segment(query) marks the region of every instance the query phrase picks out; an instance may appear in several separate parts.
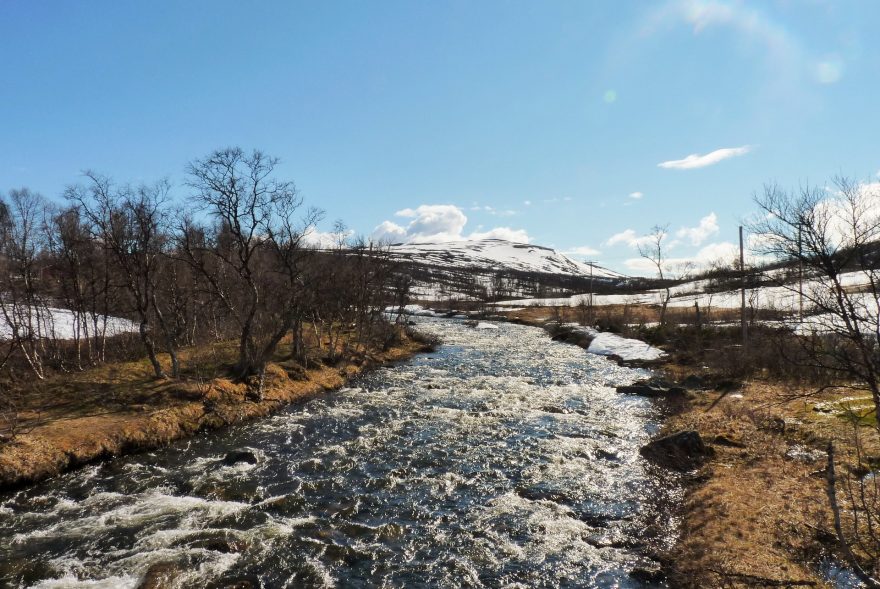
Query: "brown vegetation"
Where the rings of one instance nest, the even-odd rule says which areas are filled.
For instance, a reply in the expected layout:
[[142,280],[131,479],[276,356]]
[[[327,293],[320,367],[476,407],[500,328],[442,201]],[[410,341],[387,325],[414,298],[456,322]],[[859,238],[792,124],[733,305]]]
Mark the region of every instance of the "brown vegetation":
[[373,364],[401,357],[423,345],[405,337],[400,315],[392,323],[382,310],[407,304],[411,278],[388,257],[387,249],[355,237],[338,221],[330,243],[309,241],[321,212],[306,208],[292,181],[276,178],[277,159],[260,152],[226,147],[188,165],[188,209],[167,181],[139,185],[119,184],[96,172],[85,172],[84,183],[66,188],[64,207],[24,188],[0,196],[0,486],[37,480],[86,461],[168,442],[199,430],[265,414],[281,405],[340,385],[347,376]]
[[[852,510],[864,490],[869,503],[877,496],[853,483],[880,463],[880,438],[873,424],[870,392],[830,386],[838,381],[836,373],[819,366],[807,366],[803,343],[787,330],[752,325],[750,346],[742,348],[739,327],[695,325],[693,309],[667,308],[667,326],[651,325],[659,319],[660,309],[645,305],[595,307],[594,324],[629,336],[641,338],[670,351],[668,362],[659,368],[669,380],[678,382],[693,374],[702,378],[706,388],[689,390],[666,421],[660,434],[696,429],[714,452],[704,466],[686,477],[685,503],[677,508],[681,523],[678,543],[660,558],[669,563],[670,579],[676,587],[762,587],[827,586],[819,566],[827,559],[841,558],[827,495],[827,443],[834,442],[841,479],[838,484],[845,536],[856,537],[856,525],[867,525],[852,516],[877,507],[873,504]],[[536,325],[561,321],[582,322],[580,308],[531,308],[505,313],[509,318]],[[867,412],[859,408],[831,410],[841,398],[861,395],[867,399]],[[712,310],[712,318],[725,325],[738,318],[738,310]],[[864,548],[855,547],[860,558],[871,559],[871,536],[862,532]]]
[[[102,365],[79,373],[54,376],[42,382],[18,384],[23,402],[18,415],[23,432],[13,440],[0,446],[0,488],[37,481],[90,461],[163,445],[202,430],[220,427],[263,416],[284,406],[341,386],[351,377],[370,367],[403,359],[426,348],[426,344],[405,337],[383,350],[381,345],[371,349],[360,347],[338,363],[325,363],[315,356],[304,367],[288,355],[276,355],[267,366],[262,395],[256,397],[254,383],[217,375],[218,367],[235,361],[237,349],[232,342],[182,350],[181,357],[188,369],[180,379],[156,379],[149,359]],[[170,356],[161,353],[158,358],[164,369],[170,366]]]

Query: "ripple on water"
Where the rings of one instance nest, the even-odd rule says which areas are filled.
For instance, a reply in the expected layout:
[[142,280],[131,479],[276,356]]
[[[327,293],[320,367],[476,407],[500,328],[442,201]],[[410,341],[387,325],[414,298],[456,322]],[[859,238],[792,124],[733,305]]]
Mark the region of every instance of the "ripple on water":
[[[627,572],[644,560],[638,549],[649,509],[644,497],[675,490],[650,488],[638,449],[656,423],[657,414],[647,401],[617,396],[612,388],[644,376],[642,371],[618,367],[577,347],[551,342],[540,329],[497,323],[498,329],[473,330],[456,321],[424,319],[421,328],[439,335],[445,344],[438,352],[360,377],[347,388],[258,422],[203,436],[161,450],[82,469],[37,486],[0,497],[0,581],[17,586],[58,587],[134,587],[151,566],[171,567],[181,588],[246,580],[270,586],[592,586],[639,587]],[[221,464],[226,452],[246,447],[258,455],[257,463]]]

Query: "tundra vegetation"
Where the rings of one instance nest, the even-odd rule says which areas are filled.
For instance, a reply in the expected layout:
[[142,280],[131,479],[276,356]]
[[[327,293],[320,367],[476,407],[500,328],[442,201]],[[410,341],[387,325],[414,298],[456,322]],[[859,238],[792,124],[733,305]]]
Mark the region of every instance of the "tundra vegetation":
[[[247,385],[250,396],[260,399],[269,361],[282,359],[294,373],[316,362],[329,365],[361,356],[368,350],[387,349],[400,341],[404,327],[387,321],[380,310],[407,302],[410,277],[400,273],[381,246],[354,237],[338,223],[332,243],[315,243],[315,225],[322,217],[320,210],[306,207],[293,182],[276,177],[277,159],[262,152],[230,148],[216,151],[187,165],[186,209],[167,180],[138,184],[120,183],[94,171],[86,171],[81,182],[65,189],[63,202],[54,202],[25,188],[10,191],[0,202],[0,440],[8,441],[21,431],[20,410],[51,378],[145,357],[155,379],[184,381],[222,376]],[[231,351],[206,362],[203,350]],[[120,318],[125,320],[136,329],[121,329]]]

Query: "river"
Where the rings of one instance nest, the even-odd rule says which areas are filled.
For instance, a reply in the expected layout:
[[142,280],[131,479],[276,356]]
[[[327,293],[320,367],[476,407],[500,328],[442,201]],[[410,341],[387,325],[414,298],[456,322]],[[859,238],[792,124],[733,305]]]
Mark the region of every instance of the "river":
[[[88,466],[27,489],[0,495],[0,583],[15,587],[137,587],[148,570],[164,572],[176,588],[238,585],[244,587],[653,587],[630,572],[651,566],[643,547],[671,541],[675,523],[657,515],[657,506],[681,493],[676,483],[652,477],[637,450],[658,427],[659,409],[644,399],[617,395],[613,387],[646,376],[644,371],[619,366],[576,346],[553,342],[538,328],[498,323],[495,329],[473,329],[456,320],[419,319],[419,328],[438,335],[444,343],[438,351],[357,378],[349,387],[288,409],[269,418],[201,436],[160,450]],[[221,460],[232,450],[250,450],[259,460],[226,466]]]

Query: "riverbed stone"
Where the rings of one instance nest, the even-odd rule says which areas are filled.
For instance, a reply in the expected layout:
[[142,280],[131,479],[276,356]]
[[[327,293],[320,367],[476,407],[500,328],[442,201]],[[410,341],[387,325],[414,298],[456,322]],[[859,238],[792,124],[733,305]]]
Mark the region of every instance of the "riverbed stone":
[[662,397],[681,396],[686,393],[685,388],[669,385],[663,381],[646,380],[637,382],[631,385],[624,385],[616,387],[617,392],[623,394],[650,397]]
[[174,581],[182,572],[182,568],[180,564],[173,562],[160,562],[152,565],[148,568],[136,589],[163,589],[172,585]]
[[246,450],[234,450],[227,453],[221,461],[224,466],[232,466],[239,463],[257,464],[259,460],[255,453],[253,451],[244,449]]
[[647,459],[663,467],[683,472],[692,470],[702,465],[707,458],[713,455],[712,449],[706,445],[697,431],[693,430],[683,430],[651,441],[640,449],[640,454]]
[[630,571],[630,577],[643,583],[649,583],[651,584],[660,583],[666,580],[666,576],[661,566],[656,563],[649,563],[639,566],[638,566]]
[[701,376],[695,374],[691,374],[686,377],[680,381],[679,386],[686,389],[691,390],[703,390],[707,388],[706,380]]

